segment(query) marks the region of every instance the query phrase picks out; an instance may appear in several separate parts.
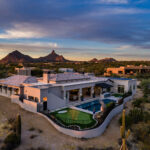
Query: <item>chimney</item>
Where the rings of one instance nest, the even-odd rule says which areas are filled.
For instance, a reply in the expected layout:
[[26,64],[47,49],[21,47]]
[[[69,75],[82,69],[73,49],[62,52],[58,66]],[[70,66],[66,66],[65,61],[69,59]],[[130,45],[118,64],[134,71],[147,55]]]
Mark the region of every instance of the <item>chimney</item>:
[[45,83],[49,83],[50,70],[44,70],[43,73],[43,82]]

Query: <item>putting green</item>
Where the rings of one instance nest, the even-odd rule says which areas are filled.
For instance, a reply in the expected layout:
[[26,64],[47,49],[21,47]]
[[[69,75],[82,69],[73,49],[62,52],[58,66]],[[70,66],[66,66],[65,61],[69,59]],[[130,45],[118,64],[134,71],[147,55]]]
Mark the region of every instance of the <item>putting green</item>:
[[[51,113],[51,115],[55,116],[56,119],[60,121],[61,121],[61,123],[67,126],[73,125],[77,125],[78,126],[82,129],[91,127],[95,125],[96,123],[97,122],[93,119],[93,115],[88,113],[73,109],[69,108],[65,108],[67,109],[64,109]],[[58,113],[61,112],[64,111],[64,113]]]
[[111,95],[117,97],[122,97],[124,95],[120,93],[115,93]]

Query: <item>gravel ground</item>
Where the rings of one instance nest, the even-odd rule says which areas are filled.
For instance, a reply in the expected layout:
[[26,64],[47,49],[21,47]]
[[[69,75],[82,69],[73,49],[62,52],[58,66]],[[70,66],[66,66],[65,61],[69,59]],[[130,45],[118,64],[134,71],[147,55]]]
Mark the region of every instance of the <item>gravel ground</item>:
[[[92,147],[101,148],[112,147],[115,149],[119,149],[118,140],[120,137],[120,128],[118,124],[118,120],[120,116],[120,114],[113,118],[108,127],[105,131],[103,135],[95,138],[89,139],[78,139],[62,134],[55,129],[47,120],[42,117],[37,115],[38,114],[31,113],[22,109],[16,104],[11,104],[10,99],[0,96],[0,121],[2,121],[1,117],[5,120],[9,118],[15,117],[18,113],[21,115],[22,119],[22,141],[21,145],[16,149],[19,150],[28,150],[31,148],[35,148],[42,147],[49,150],[68,150],[72,149],[74,150],[74,147],[78,147],[78,146],[86,148]],[[129,107],[131,102],[128,102],[127,107],[127,111]],[[0,137],[0,141],[1,140],[3,139],[5,135],[4,135]]]

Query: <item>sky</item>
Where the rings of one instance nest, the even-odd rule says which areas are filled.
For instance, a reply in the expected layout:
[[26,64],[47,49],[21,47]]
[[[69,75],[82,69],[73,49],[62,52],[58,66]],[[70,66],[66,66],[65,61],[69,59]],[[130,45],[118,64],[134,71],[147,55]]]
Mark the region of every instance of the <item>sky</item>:
[[0,0],[0,58],[4,57],[10,52],[14,50],[18,50],[35,58],[49,54],[54,49],[58,53],[71,60],[89,60],[93,58],[101,59],[107,57],[112,57],[119,60],[150,60],[150,0]]

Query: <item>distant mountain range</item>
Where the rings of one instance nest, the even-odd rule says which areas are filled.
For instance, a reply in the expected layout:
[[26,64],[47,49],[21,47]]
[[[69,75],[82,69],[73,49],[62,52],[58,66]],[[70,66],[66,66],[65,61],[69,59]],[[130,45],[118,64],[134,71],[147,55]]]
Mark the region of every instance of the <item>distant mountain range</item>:
[[[54,50],[48,55],[43,57],[35,58],[33,58],[27,55],[22,54],[22,53],[17,50],[16,50],[12,52],[7,55],[7,56],[0,60],[0,63],[32,63],[36,62],[34,63],[39,62],[70,62],[70,61],[66,59],[61,55],[57,54]],[[98,60],[98,59],[95,58],[89,61],[90,62],[98,63],[101,62],[115,62],[117,61],[113,58],[106,58]]]
[[118,61],[113,58],[106,58],[98,60],[99,59],[94,58],[91,60],[89,61],[92,62],[96,63],[103,62],[116,62]]
[[39,62],[66,62],[70,61],[66,59],[61,55],[56,54],[56,52],[54,50],[48,55],[44,57],[37,58],[33,58],[27,55],[22,54],[22,53],[17,50],[16,50],[12,52],[7,55],[7,56],[0,60],[0,63],[24,63]]

